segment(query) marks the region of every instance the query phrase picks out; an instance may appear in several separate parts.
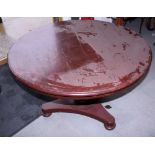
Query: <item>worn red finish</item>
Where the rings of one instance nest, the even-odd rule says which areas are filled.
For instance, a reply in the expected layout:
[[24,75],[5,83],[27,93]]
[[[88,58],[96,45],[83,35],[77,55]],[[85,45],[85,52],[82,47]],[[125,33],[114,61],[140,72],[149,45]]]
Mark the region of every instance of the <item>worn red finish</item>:
[[116,27],[114,24],[97,21],[68,21],[57,24],[50,24],[35,30],[21,38],[11,49],[8,55],[8,61],[11,70],[16,77],[30,87],[48,95],[54,96],[69,97],[75,99],[94,97],[102,97],[108,94],[129,86],[143,75],[149,67],[151,54],[149,46],[143,38],[139,36],[135,36],[136,32],[120,27]]
[[24,36],[16,42],[9,52],[8,59],[9,66],[12,72],[17,79],[29,87],[43,94],[59,98],[82,99],[90,99],[108,96],[127,87],[128,87],[140,79],[147,71],[151,63],[151,51],[146,41],[137,33],[131,30],[115,26],[114,24],[91,20],[76,20],[74,21],[63,21],[59,23],[51,24],[44,26],[33,31]]

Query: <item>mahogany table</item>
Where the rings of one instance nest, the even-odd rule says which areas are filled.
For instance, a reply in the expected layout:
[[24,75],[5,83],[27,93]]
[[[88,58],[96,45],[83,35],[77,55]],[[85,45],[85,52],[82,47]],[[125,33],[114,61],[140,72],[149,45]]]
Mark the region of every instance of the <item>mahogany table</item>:
[[99,21],[76,21],[66,21],[47,25],[37,29],[27,34],[18,40],[9,51],[8,58],[8,63],[11,71],[17,80],[18,80],[30,88],[42,94],[53,97],[60,98],[60,99],[42,105],[42,111],[44,116],[50,116],[51,113],[56,112],[68,112],[82,114],[96,119],[104,123],[105,128],[110,130],[115,127],[115,118],[100,104],[89,104],[94,99],[103,98],[124,90],[138,81],[141,77],[145,75],[151,63],[151,52],[150,48],[144,39],[137,33],[129,29],[121,27],[117,27],[113,24]]

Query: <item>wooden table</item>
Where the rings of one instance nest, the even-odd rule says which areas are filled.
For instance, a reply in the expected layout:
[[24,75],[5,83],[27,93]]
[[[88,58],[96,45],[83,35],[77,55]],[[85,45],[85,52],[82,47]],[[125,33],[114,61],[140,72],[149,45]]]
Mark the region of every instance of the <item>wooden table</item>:
[[[37,92],[49,96],[59,98],[58,100],[52,102],[46,103],[42,105],[42,111],[44,116],[48,116],[54,112],[68,112],[82,114],[96,119],[104,123],[105,128],[110,130],[115,127],[115,120],[113,116],[105,110],[105,108],[94,99],[110,96],[118,92],[124,91],[142,78],[146,73],[151,63],[151,52],[150,48],[144,39],[137,33],[131,30],[121,27],[117,27],[113,24],[99,21],[93,21],[68,21],[47,25],[37,29],[27,34],[18,40],[11,49],[8,55],[8,61],[10,69],[16,79]],[[91,104],[92,102],[97,104]]]

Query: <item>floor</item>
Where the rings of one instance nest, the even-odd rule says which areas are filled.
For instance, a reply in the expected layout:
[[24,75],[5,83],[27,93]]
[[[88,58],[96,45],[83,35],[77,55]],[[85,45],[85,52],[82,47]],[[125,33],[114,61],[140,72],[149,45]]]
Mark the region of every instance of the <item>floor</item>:
[[[152,49],[153,57],[152,65],[148,74],[142,83],[129,93],[121,97],[116,99],[109,102],[103,103],[103,105],[110,105],[112,108],[108,110],[115,117],[116,121],[116,128],[111,131],[107,131],[102,123],[94,119],[76,114],[64,113],[53,113],[51,117],[46,118],[41,116],[24,128],[14,135],[16,137],[27,137],[29,136],[34,137],[57,136],[61,137],[74,136],[104,136],[102,137],[110,136],[114,136],[112,137],[119,136],[155,136],[155,94],[154,96],[155,88],[155,70],[154,72],[155,65],[155,61],[154,57],[155,51],[155,47],[153,44],[155,41],[155,31],[147,31],[144,26],[142,30],[142,35],[146,40]],[[131,23],[128,23],[127,26],[137,31],[139,30],[139,25],[140,23],[139,18]]]

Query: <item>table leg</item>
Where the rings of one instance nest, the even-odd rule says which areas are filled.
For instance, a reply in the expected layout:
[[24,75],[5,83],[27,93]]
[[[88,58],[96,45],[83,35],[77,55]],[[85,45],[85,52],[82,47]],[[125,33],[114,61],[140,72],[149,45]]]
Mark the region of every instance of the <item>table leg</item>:
[[114,117],[100,104],[96,104],[82,105],[64,104],[64,100],[57,100],[55,101],[49,102],[42,105],[42,115],[46,117],[50,116],[53,112],[60,112],[75,113],[87,116],[95,119],[100,121],[104,123],[104,125],[107,130],[111,130],[115,128],[115,126],[116,126]]

